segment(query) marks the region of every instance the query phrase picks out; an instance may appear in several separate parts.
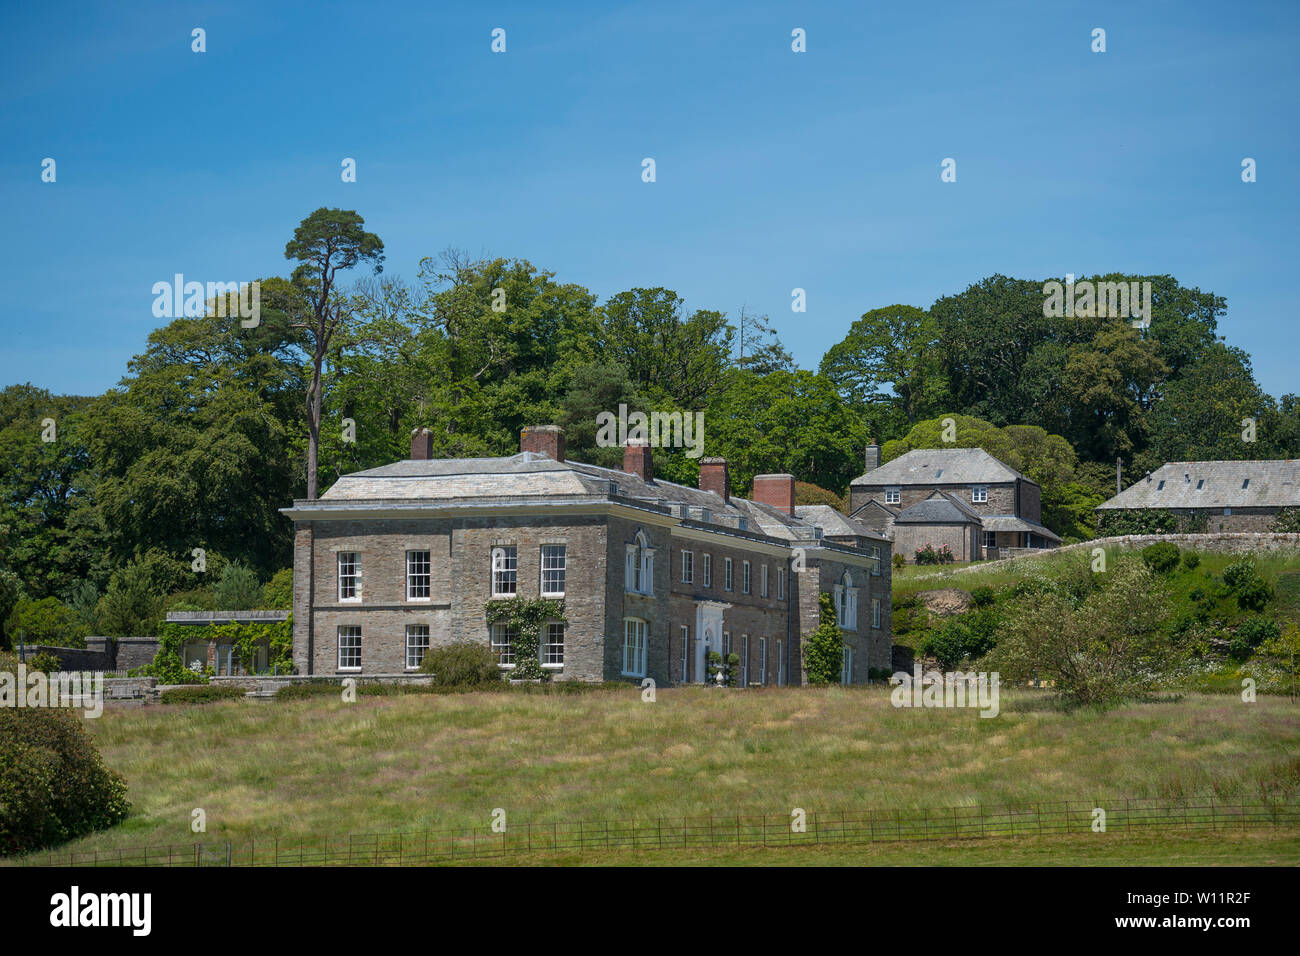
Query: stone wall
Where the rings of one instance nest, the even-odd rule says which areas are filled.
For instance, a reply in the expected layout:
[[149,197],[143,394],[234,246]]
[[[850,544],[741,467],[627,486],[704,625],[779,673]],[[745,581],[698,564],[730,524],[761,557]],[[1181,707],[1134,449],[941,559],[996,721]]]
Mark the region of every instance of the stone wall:
[[915,563],[915,551],[928,543],[937,550],[947,545],[957,561],[977,560],[983,552],[980,543],[981,528],[972,524],[911,524],[903,522],[894,524],[894,552],[904,556],[908,563]]
[[158,638],[135,637],[117,638],[91,636],[86,638],[86,649],[43,645],[26,645],[27,659],[40,652],[48,653],[58,658],[63,670],[118,672],[125,672],[153,661],[158,647]]

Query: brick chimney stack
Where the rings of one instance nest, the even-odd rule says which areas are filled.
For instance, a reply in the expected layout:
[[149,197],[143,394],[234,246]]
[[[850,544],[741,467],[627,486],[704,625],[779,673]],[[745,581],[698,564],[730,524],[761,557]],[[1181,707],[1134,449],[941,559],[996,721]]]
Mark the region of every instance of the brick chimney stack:
[[566,442],[564,428],[554,425],[527,426],[521,431],[520,446],[521,452],[534,452],[544,454],[557,462],[565,462]]
[[413,430],[410,449],[410,460],[430,460],[432,456],[432,434],[428,428],[421,427]]
[[651,449],[647,439],[629,439],[624,450],[623,471],[633,474],[648,482],[653,480],[653,463]]
[[795,478],[788,474],[756,475],[753,482],[753,500],[767,505],[792,516],[795,514]]
[[729,472],[727,459],[718,457],[709,457],[702,460],[700,465],[699,484],[699,490],[715,492],[725,503],[729,503]]
[[866,472],[870,472],[880,467],[880,448],[876,443],[874,439],[870,439],[865,451],[865,460]]

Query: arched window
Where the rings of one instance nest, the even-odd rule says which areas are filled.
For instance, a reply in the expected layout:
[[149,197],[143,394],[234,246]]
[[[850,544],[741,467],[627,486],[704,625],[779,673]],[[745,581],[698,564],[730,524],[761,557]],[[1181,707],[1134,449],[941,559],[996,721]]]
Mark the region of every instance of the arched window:
[[625,576],[625,589],[636,593],[653,594],[653,567],[654,549],[649,547],[649,540],[643,531],[638,531],[633,543],[627,545]]
[[843,573],[840,583],[834,587],[834,602],[837,613],[838,625],[845,630],[856,630],[857,624],[857,597],[858,591],[854,584],[852,573],[847,570]]

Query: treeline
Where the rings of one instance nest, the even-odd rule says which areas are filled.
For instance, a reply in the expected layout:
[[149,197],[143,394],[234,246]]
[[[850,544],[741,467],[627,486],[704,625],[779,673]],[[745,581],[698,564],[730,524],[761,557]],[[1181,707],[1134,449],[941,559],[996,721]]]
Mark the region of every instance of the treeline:
[[[227,563],[240,562],[264,581],[291,563],[291,528],[278,510],[306,492],[314,316],[334,322],[322,354],[318,468],[322,490],[339,475],[406,457],[412,428],[430,426],[437,457],[513,454],[523,425],[553,422],[565,425],[572,459],[616,465],[620,449],[596,447],[597,413],[628,409],[705,412],[704,454],[729,458],[734,491],[745,494],[755,473],[788,472],[838,496],[861,471],[867,439],[886,442],[885,457],[941,440],[939,419],[956,418],[958,444],[982,444],[1043,484],[1045,519],[1071,538],[1091,534],[1092,507],[1113,492],[1116,455],[1133,478],[1167,459],[1300,457],[1300,410],[1293,394],[1276,401],[1258,389],[1247,357],[1216,334],[1225,301],[1164,276],[1103,277],[1153,282],[1151,327],[1136,331],[1127,319],[1044,318],[1042,282],[992,276],[925,309],[902,305],[868,311],[826,355],[816,371],[797,368],[766,316],[691,308],[666,288],[633,288],[605,300],[522,259],[476,259],[452,250],[424,259],[413,282],[379,273],[382,242],[361,232],[372,255],[323,265],[304,229],[325,212],[359,230],[360,216],[322,209],[300,225],[285,254],[301,263],[289,278],[263,279],[261,322],[246,330],[237,317],[182,317],[153,332],[117,387],[100,396],[56,396],[29,384],[0,390],[0,622],[19,599],[58,598],[93,627],[99,601],[130,586],[159,596],[206,588]],[[656,474],[685,484],[697,481],[699,460],[666,448],[656,452]],[[1256,420],[1256,443],[1242,442],[1242,418]],[[193,549],[204,549],[207,570],[193,570]]]

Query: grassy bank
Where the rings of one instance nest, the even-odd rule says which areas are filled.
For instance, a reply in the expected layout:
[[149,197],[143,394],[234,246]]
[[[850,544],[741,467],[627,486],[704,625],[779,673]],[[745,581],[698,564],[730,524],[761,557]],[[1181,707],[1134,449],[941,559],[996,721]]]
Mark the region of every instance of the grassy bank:
[[360,698],[354,705],[327,698],[282,702],[235,701],[183,706],[111,709],[88,724],[107,764],[125,776],[134,812],[124,825],[61,848],[79,851],[192,841],[191,812],[206,811],[207,841],[307,837],[354,832],[487,827],[494,808],[504,808],[514,822],[747,813],[787,813],[791,807],[826,810],[988,805],[1060,800],[1243,798],[1300,794],[1300,707],[1278,697],[1247,705],[1227,696],[1192,696],[1181,700],[1131,705],[1105,713],[1059,711],[1041,692],[1003,691],[1001,716],[988,720],[972,710],[894,709],[884,688],[723,692],[694,688],[660,690],[657,703],[642,703],[638,691],[562,696],[487,693]]

